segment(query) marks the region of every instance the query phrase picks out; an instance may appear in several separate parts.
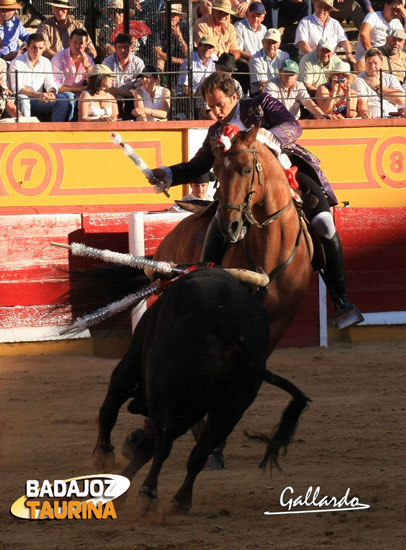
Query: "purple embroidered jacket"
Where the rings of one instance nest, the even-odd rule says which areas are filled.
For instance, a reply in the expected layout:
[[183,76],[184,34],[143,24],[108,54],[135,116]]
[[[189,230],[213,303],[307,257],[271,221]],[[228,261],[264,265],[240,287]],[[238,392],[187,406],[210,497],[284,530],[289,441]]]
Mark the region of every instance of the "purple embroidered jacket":
[[[321,184],[327,193],[331,207],[338,203],[337,199],[324,173],[319,166],[320,160],[310,152],[296,143],[296,139],[300,137],[302,130],[300,125],[281,103],[269,94],[263,93],[251,99],[240,101],[240,119],[248,129],[253,124],[261,123],[261,127],[271,131],[281,143],[283,152],[288,154],[293,164],[298,164],[299,168]],[[202,146],[190,161],[170,166],[173,178],[172,186],[183,184],[191,181],[192,177],[204,174],[212,168],[215,156],[214,152],[218,138],[222,132],[222,125],[217,121],[209,130]]]

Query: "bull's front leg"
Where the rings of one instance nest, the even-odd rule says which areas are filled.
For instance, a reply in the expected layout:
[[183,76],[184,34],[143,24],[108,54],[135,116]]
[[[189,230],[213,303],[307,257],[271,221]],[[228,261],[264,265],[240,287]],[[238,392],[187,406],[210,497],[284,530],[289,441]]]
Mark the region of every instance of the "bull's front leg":
[[116,423],[119,411],[124,402],[132,395],[131,382],[129,378],[130,364],[127,356],[125,356],[113,372],[111,378],[106,397],[100,409],[98,419],[98,426],[99,430],[98,437],[92,456],[94,465],[97,470],[103,472],[109,472],[114,468],[115,460],[114,447],[111,442],[111,433]]

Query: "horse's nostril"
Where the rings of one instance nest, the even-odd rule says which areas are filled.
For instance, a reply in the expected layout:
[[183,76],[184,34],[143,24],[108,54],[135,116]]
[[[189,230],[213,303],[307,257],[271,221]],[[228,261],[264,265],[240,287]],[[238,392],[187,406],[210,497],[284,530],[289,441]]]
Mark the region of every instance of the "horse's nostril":
[[231,234],[236,234],[239,230],[239,222],[237,221],[233,221],[235,222],[232,222],[230,227],[231,229]]

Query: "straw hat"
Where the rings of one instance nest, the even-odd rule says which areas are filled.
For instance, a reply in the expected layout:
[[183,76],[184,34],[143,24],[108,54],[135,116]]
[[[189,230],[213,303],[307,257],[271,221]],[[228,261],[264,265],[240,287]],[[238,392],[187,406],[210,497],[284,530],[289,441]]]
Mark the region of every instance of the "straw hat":
[[95,64],[89,74],[89,76],[104,75],[109,76],[113,76],[113,72],[111,70],[107,65],[101,64]]
[[21,9],[22,9],[22,5],[17,2],[14,0],[0,0],[0,9],[6,10]]
[[[180,15],[184,16],[187,14],[183,11],[182,10],[182,4],[172,4],[171,7],[171,15]],[[156,12],[159,14],[165,14],[167,13],[166,10]]]
[[357,77],[355,74],[350,74],[351,68],[350,64],[342,61],[340,61],[334,68],[333,70],[325,71],[325,75],[328,81],[333,76],[336,74],[344,74],[347,78],[349,86],[350,86],[356,81]]
[[212,36],[208,35],[204,35],[199,39],[198,44],[203,44],[208,45],[214,47],[216,47],[216,41]]
[[[124,12],[124,4],[123,0],[109,0],[107,6],[102,8],[102,11],[107,12],[114,9],[123,10]],[[129,13],[130,17],[134,17],[135,13],[135,10],[131,9],[130,8]]]
[[332,11],[340,11],[334,7],[334,0],[312,0],[313,5],[316,1],[322,2],[321,3],[325,4],[330,7]]
[[212,4],[212,9],[219,10],[231,15],[236,15],[237,12],[233,8],[230,0],[215,0]]
[[75,9],[77,6],[72,3],[69,2],[69,0],[55,0],[52,2],[46,2],[46,4],[57,7],[69,9]]

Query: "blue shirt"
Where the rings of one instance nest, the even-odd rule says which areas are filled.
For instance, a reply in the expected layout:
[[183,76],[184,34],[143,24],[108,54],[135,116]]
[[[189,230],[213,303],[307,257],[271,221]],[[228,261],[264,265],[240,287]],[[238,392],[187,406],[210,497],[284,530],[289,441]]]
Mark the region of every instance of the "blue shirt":
[[0,25],[0,43],[2,40],[2,44],[0,50],[0,55],[3,56],[15,51],[19,49],[19,39],[26,42],[31,33],[25,28],[16,15],[8,21],[6,21],[4,25]]

